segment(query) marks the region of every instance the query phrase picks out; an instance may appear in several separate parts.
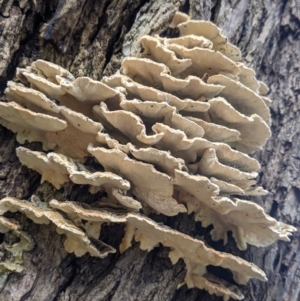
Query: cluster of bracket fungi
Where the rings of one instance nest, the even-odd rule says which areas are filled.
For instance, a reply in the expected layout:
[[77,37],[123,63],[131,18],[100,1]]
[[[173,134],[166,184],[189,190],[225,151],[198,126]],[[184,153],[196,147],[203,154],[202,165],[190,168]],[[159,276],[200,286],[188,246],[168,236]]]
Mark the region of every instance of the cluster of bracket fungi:
[[[130,247],[133,238],[140,243],[141,249],[150,251],[160,243],[170,249],[169,257],[174,264],[180,257],[184,260],[187,272],[183,284],[204,289],[227,300],[231,298],[239,300],[244,298],[237,288],[208,273],[206,269],[208,265],[219,266],[231,270],[235,281],[239,284],[246,284],[250,277],[266,281],[266,275],[257,266],[233,255],[219,252],[208,247],[201,241],[156,223],[139,212],[155,212],[170,216],[185,212],[194,214],[195,219],[205,227],[213,224],[212,239],[227,241],[227,232],[231,231],[239,249],[244,250],[248,245],[266,246],[277,240],[286,240],[296,228],[277,221],[265,213],[262,207],[253,202],[241,198],[245,196],[264,195],[268,192],[255,184],[260,164],[248,155],[262,148],[270,134],[270,101],[266,96],[268,88],[255,78],[255,72],[242,63],[240,50],[228,42],[215,25],[207,21],[193,21],[186,15],[177,12],[171,25],[179,28],[179,38],[168,38],[146,36],[140,41],[144,50],[141,58],[128,57],[123,60],[121,70],[114,75],[97,81],[87,77],[74,78],[71,73],[57,65],[41,60],[36,61],[25,69],[18,69],[15,82],[9,82],[6,91],[7,102],[0,102],[0,124],[14,132],[19,143],[39,141],[47,153],[34,151],[19,146],[16,151],[21,163],[41,174],[42,181],[48,181],[58,190],[67,182],[90,186],[90,194],[105,190],[107,197],[100,201],[114,208],[127,208],[127,213],[116,213],[108,208],[87,205],[70,201],[60,202],[53,200],[44,205],[8,197],[0,199],[0,215],[6,212],[21,212],[34,222],[40,224],[54,223],[59,234],[65,234],[66,238],[64,245],[67,252],[74,252],[77,257],[86,253],[102,258],[117,250],[99,240],[102,223],[125,223],[125,235],[120,246],[121,253]],[[17,246],[11,246],[16,262],[0,263],[11,270],[21,270],[22,251],[32,249],[33,242],[18,226],[1,215],[0,226],[0,232],[14,231],[21,239]],[[88,156],[93,156],[104,168],[100,171],[91,171],[84,163]]]

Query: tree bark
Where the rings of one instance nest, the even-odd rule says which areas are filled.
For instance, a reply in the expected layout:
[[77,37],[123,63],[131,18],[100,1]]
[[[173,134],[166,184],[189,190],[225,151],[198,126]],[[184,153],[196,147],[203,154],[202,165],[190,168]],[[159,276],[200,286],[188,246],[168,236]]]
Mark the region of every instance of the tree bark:
[[[124,54],[140,55],[139,39],[146,34],[163,34],[169,31],[168,25],[177,9],[190,14],[191,18],[211,20],[218,25],[232,42],[241,48],[246,63],[257,71],[257,76],[270,87],[272,126],[272,135],[263,150],[256,155],[262,166],[259,183],[271,192],[266,197],[251,199],[263,206],[270,215],[281,221],[299,228],[300,222],[300,73],[300,3],[296,0],[239,0],[222,1],[218,0],[109,0],[98,1],[90,0],[55,0],[51,1],[33,0],[0,0],[0,83],[2,94],[8,80],[12,80],[17,67],[24,67],[37,59],[44,59],[58,64],[69,70],[76,76],[89,76],[98,80],[104,75],[110,75],[119,69]],[[206,292],[184,286],[177,290],[177,285],[185,278],[184,264],[181,260],[173,266],[168,257],[168,250],[160,246],[149,253],[140,250],[137,243],[123,254],[117,253],[102,259],[85,256],[77,258],[72,254],[67,254],[63,248],[64,237],[56,233],[53,226],[34,224],[18,213],[12,216],[19,220],[35,242],[35,249],[24,254],[24,270],[20,274],[14,273],[0,280],[0,299],[8,301],[53,301],[94,301],[151,300],[155,301],[200,300],[222,300],[222,298],[210,295]],[[170,218],[153,214],[152,218],[184,233],[205,239],[206,243],[216,249],[237,255],[257,265],[265,271],[269,282],[250,281],[248,285],[240,288],[247,300],[282,301],[296,301],[300,299],[300,233],[295,233],[290,243],[280,242],[265,248],[250,247],[244,252],[239,251],[232,240],[224,247],[221,242],[212,242],[209,233],[210,229],[205,229],[190,216],[182,215]],[[0,197],[9,196],[27,200],[33,193],[46,201],[53,199],[92,203],[99,195],[91,196],[85,187],[67,184],[57,192],[49,183],[39,184],[40,178],[38,174],[21,166],[14,152],[18,144],[10,131],[0,126]],[[106,225],[100,239],[118,249],[124,230],[121,225]],[[233,283],[230,273],[224,270],[211,268],[212,272]],[[31,143],[31,149],[41,150],[40,143]]]

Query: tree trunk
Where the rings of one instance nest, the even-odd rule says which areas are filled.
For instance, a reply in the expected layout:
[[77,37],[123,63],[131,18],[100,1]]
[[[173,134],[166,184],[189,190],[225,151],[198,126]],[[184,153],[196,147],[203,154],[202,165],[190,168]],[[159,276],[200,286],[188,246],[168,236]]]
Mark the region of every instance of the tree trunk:
[[[270,87],[272,126],[272,135],[264,149],[256,155],[262,166],[259,183],[271,192],[267,197],[252,199],[264,207],[269,214],[279,220],[300,227],[300,144],[300,79],[299,75],[300,61],[300,8],[298,0],[276,0],[272,1],[238,0],[223,1],[219,0],[110,0],[97,1],[89,0],[55,0],[51,1],[33,0],[0,0],[0,44],[1,49],[0,76],[1,92],[3,93],[7,81],[13,78],[17,67],[24,67],[37,59],[44,59],[60,65],[69,70],[76,76],[89,76],[98,80],[104,75],[110,75],[118,70],[124,54],[139,55],[139,39],[146,34],[161,34],[167,31],[175,11],[180,10],[187,13],[194,19],[210,20],[217,24],[232,42],[241,48],[246,63],[257,71],[257,76]],[[56,233],[54,226],[34,224],[17,213],[14,218],[21,219],[22,224],[35,242],[35,247],[32,251],[24,253],[24,270],[20,274],[14,273],[0,280],[0,299],[8,301],[43,300],[51,301],[158,300],[223,300],[198,289],[176,288],[183,279],[185,274],[183,261],[172,266],[166,248],[159,247],[150,252],[141,251],[137,243],[123,254],[118,252],[103,259],[93,258],[88,255],[78,258],[63,249],[64,237]],[[257,265],[265,271],[269,282],[250,281],[248,285],[240,288],[247,300],[282,301],[296,301],[300,299],[300,245],[299,233],[295,233],[290,243],[280,242],[265,248],[250,247],[244,252],[239,251],[232,240],[224,247],[221,242],[212,242],[209,233],[210,229],[205,229],[190,216],[182,215],[170,218],[157,215],[150,216],[154,219],[191,236],[204,238],[207,244],[218,250],[237,255]],[[53,198],[60,200],[68,199],[83,202],[91,202],[98,196],[91,196],[85,187],[67,184],[57,192],[49,183],[39,184],[40,178],[38,174],[21,166],[14,152],[18,144],[10,131],[0,126],[0,197],[9,196],[27,200],[33,193],[47,202]],[[122,225],[106,225],[100,238],[117,249],[124,232]],[[214,268],[214,273],[232,282],[230,272]],[[40,143],[31,144],[31,149],[40,150]]]

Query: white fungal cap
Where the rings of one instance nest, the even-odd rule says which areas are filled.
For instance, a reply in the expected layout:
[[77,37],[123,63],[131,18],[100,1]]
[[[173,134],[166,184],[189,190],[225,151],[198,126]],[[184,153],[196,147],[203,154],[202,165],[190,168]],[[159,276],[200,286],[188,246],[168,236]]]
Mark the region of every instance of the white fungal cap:
[[270,113],[268,108],[265,103],[260,96],[242,84],[227,77],[222,75],[210,76],[207,83],[221,85],[226,87],[218,94],[223,97],[237,110],[247,116],[251,116],[252,114],[256,114],[260,116],[269,126],[270,124]]
[[39,75],[43,76],[49,80],[50,81],[55,81],[57,75],[58,76],[64,77],[67,79],[71,81],[75,80],[74,76],[67,70],[63,68],[56,64],[52,63],[51,62],[40,59],[32,63],[31,68],[32,70],[37,72]]
[[221,34],[221,30],[214,24],[212,22],[199,20],[200,21],[188,20],[177,25],[179,29],[181,35],[184,36],[194,34],[192,35],[202,36],[213,42],[213,49],[219,51],[229,58],[235,61],[241,61],[241,53],[239,48],[229,43],[227,38]]
[[126,154],[121,151],[116,149],[108,150],[100,147],[96,148],[89,146],[88,150],[106,170],[111,170],[122,175],[125,179],[129,180],[133,187],[133,193],[137,198],[139,200],[147,204],[158,212],[162,213],[169,216],[177,215],[180,212],[186,212],[186,208],[182,205],[177,203],[177,201],[172,197],[173,193],[173,187],[172,178],[169,176],[156,170],[152,165],[137,161],[129,158]]
[[55,102],[46,97],[44,94],[39,91],[26,87],[21,84],[18,84],[12,81],[8,81],[5,93],[6,96],[9,101],[13,101],[24,107],[39,113],[58,114],[60,111],[60,107],[55,104]]
[[133,98],[138,98],[144,101],[151,101],[161,103],[167,103],[174,107],[179,111],[200,112],[204,112],[208,110],[209,104],[205,102],[201,101],[196,101],[188,98],[182,99],[172,94],[167,92],[161,91],[152,87],[148,87],[144,85],[138,83],[134,81],[128,77],[124,75],[117,74],[110,77],[103,78],[103,81],[108,85],[114,87],[124,87],[129,95],[127,95],[128,98],[131,94]]
[[140,248],[144,250],[150,251],[161,243],[162,245],[171,249],[169,256],[174,265],[181,257],[186,265],[187,272],[185,280],[189,288],[196,287],[203,288],[225,298],[233,297],[240,300],[243,297],[236,287],[228,286],[224,286],[224,281],[217,278],[212,279],[206,269],[207,265],[219,266],[231,270],[237,283],[244,284],[251,278],[256,278],[265,281],[266,277],[264,273],[258,267],[230,254],[222,253],[214,250],[205,246],[204,242],[193,238],[164,226],[159,225],[153,221],[141,215],[132,213],[122,214],[115,214],[107,211],[93,210],[93,208],[84,208],[73,202],[59,202],[53,199],[50,203],[51,207],[61,210],[69,216],[77,217],[88,222],[97,223],[101,224],[105,222],[116,223],[124,223],[126,226],[125,231],[125,235],[120,246],[121,253],[131,246],[131,241],[134,239],[140,243]]
[[240,74],[240,69],[236,63],[225,56],[221,53],[213,50],[202,48],[194,47],[196,48],[189,49],[179,45],[173,44],[169,44],[168,48],[176,53],[177,56],[187,59],[190,59],[192,62],[191,66],[182,72],[180,75],[184,78],[190,75],[194,75],[201,78],[206,74],[210,75],[210,76],[222,73],[228,74],[234,77]]
[[119,92],[111,88],[103,83],[92,79],[88,77],[79,77],[73,81],[69,81],[61,77],[56,76],[56,78],[60,85],[63,90],[67,93],[75,97],[77,100],[91,104],[98,104],[102,101],[118,96]]
[[114,253],[117,251],[110,246],[100,241],[97,241],[98,246],[95,246],[95,239],[92,243],[85,233],[81,229],[77,227],[71,222],[63,217],[61,214],[56,211],[48,209],[43,209],[39,208],[28,202],[23,200],[22,201],[14,198],[7,197],[0,200],[0,214],[3,215],[6,211],[15,212],[21,212],[34,222],[38,224],[46,224],[53,223],[56,227],[56,231],[60,234],[66,234],[66,239],[64,243],[65,250],[70,253],[73,253],[77,256],[82,256],[87,253],[90,253],[90,255],[102,258],[106,257],[110,253]]
[[170,50],[157,39],[157,38],[149,36],[144,36],[141,40],[142,47],[144,48],[143,57],[150,59],[159,63],[162,63],[169,67],[173,75],[179,74],[185,70],[192,65],[191,59],[181,59],[177,58],[174,52]]
[[148,86],[157,87],[170,93],[174,93],[179,96],[197,100],[201,98],[211,98],[218,94],[223,88],[223,86],[216,84],[213,85],[207,84],[198,77],[190,76],[185,79],[179,79],[170,75],[170,70],[165,65],[154,62],[148,59],[130,58],[125,58],[123,61],[122,66],[124,74],[139,83]]

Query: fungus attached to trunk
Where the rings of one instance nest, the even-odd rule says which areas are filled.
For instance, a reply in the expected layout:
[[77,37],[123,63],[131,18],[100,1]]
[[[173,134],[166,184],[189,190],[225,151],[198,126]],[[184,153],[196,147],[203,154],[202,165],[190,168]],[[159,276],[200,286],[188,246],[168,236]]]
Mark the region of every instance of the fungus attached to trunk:
[[[85,77],[75,78],[70,72],[52,63],[40,59],[25,69],[18,69],[17,78],[21,83],[9,82],[6,92],[8,103],[0,102],[0,124],[17,133],[18,143],[40,141],[48,154],[21,147],[17,148],[17,154],[22,164],[42,174],[41,182],[48,181],[58,190],[67,182],[82,185],[89,185],[90,193],[105,191],[105,198],[98,200],[102,207],[89,207],[85,204],[52,200],[49,206],[39,207],[29,202],[7,197],[0,201],[0,215],[6,212],[22,212],[36,224],[55,224],[58,234],[66,234],[65,249],[79,257],[88,252],[91,256],[104,257],[117,250],[99,240],[102,223],[120,223],[125,225],[125,233],[120,248],[121,253],[130,247],[133,238],[140,243],[141,249],[150,251],[159,244],[171,249],[169,256],[174,264],[180,257],[184,260],[187,272],[183,285],[204,289],[226,299],[232,298],[240,301],[244,296],[236,288],[208,273],[206,269],[208,265],[218,266],[231,270],[235,281],[239,284],[244,284],[251,278],[266,280],[265,274],[256,266],[230,254],[218,252],[206,246],[204,242],[156,223],[144,215],[150,212],[155,212],[169,216],[194,213],[194,218],[205,227],[212,225],[211,235],[213,240],[223,240],[225,244],[230,230],[239,250],[245,250],[247,245],[266,246],[277,240],[288,240],[295,228],[277,221],[265,213],[262,207],[251,201],[235,198],[256,195],[264,195],[268,192],[255,184],[260,166],[257,160],[248,155],[262,148],[270,135],[270,100],[265,96],[269,89],[256,79],[255,71],[241,63],[241,51],[224,37],[218,27],[208,21],[191,21],[188,16],[180,13],[175,15],[172,25],[179,28],[180,36],[175,38],[144,36],[141,41],[144,48],[143,58],[128,57],[123,60],[121,69],[115,74],[98,81]],[[12,231],[27,238],[19,227],[0,216],[0,232]],[[103,167],[96,170],[84,165],[87,157],[94,157]],[[122,214],[113,213],[112,208],[122,208]],[[30,250],[28,244],[22,250]]]

